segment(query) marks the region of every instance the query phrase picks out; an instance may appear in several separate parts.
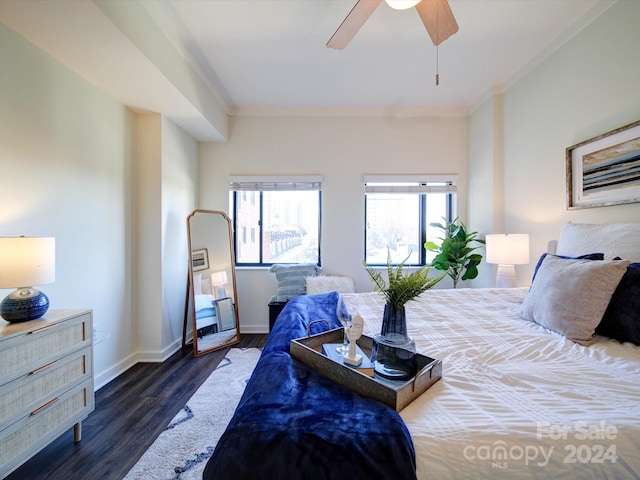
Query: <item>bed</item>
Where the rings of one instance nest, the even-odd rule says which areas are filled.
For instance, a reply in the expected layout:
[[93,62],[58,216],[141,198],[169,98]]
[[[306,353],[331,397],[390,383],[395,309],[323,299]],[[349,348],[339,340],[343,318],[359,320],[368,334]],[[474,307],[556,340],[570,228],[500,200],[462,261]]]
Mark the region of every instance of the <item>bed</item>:
[[213,293],[209,275],[203,278],[201,273],[194,274],[194,306],[196,322],[196,332],[199,338],[212,333],[216,333],[221,330],[217,316],[217,311],[216,298]]
[[214,296],[210,294],[195,294],[194,298],[196,318],[196,331],[199,338],[208,333],[217,333],[218,329],[215,301],[216,300]]
[[[288,341],[305,335],[309,321],[327,317],[331,327],[339,326],[335,316],[336,293],[300,296],[290,300],[280,315],[240,403],[205,470],[205,478],[384,478],[454,479],[463,478],[640,478],[640,224],[587,225],[567,224],[560,235],[555,255],[546,255],[537,266],[531,289],[431,289],[407,305],[408,332],[415,339],[418,351],[443,361],[443,378],[399,413],[373,400],[358,395],[330,381],[289,357]],[[346,295],[348,303],[365,317],[365,334],[370,336],[379,331],[384,299],[376,292]],[[311,334],[323,327],[312,323]]]

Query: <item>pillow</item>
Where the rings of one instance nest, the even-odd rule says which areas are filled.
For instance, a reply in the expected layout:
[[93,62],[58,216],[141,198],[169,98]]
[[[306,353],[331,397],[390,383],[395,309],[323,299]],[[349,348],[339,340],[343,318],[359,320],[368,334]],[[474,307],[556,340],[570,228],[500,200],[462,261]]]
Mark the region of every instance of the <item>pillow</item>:
[[320,276],[306,277],[305,281],[306,283],[306,294],[315,294],[328,293],[336,290],[339,293],[355,293],[355,287],[353,278],[349,276],[332,276],[318,275]]
[[558,255],[575,256],[587,254],[591,252],[603,252],[605,260],[611,260],[617,256],[632,262],[640,262],[640,223],[580,224],[576,224],[569,222],[563,228],[559,236],[557,249],[555,253]]
[[582,345],[589,345],[596,328],[601,321],[612,295],[629,265],[629,261],[594,261],[582,259],[563,259],[549,255],[544,259],[536,277],[527,296],[517,312],[523,319],[531,321],[563,335],[573,341]]
[[194,296],[195,302],[195,308],[196,312],[213,307],[213,303],[215,300],[215,296],[208,294],[197,294]]
[[616,339],[622,342],[631,342],[640,346],[640,263],[632,263],[628,267],[618,286],[614,292],[610,302],[604,314],[602,321],[595,330],[596,333]]
[[278,301],[285,302],[296,296],[305,294],[306,290],[305,277],[315,276],[319,273],[320,269],[316,264],[276,264],[271,267],[270,271],[275,274],[277,283],[277,291],[274,301]]
[[[558,255],[553,255],[554,256],[558,258],[565,259],[575,259],[598,260],[604,260],[604,253],[591,253],[593,254],[588,254],[575,257]],[[532,278],[532,282],[534,281],[537,273],[544,259],[548,255],[552,255],[548,253],[544,253],[540,258],[534,270],[534,273]]]

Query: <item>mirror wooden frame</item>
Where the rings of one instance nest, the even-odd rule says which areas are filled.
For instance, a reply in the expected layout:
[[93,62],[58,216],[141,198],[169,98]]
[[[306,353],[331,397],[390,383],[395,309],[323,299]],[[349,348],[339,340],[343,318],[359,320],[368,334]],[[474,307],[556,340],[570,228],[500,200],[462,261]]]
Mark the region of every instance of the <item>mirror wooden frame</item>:
[[[233,229],[231,220],[223,211],[196,209],[187,218],[187,226],[189,257],[189,268],[183,330],[183,347],[188,346],[188,321],[191,320],[191,333],[194,356],[198,356],[240,343],[240,335],[235,267],[235,255],[233,241]],[[221,219],[222,230],[216,228],[215,235],[199,234],[194,224],[196,218],[202,218],[208,216]],[[204,318],[198,318],[199,306],[211,302],[211,306],[202,310],[210,310],[213,314]],[[227,277],[222,287],[213,285],[211,277],[222,274]],[[202,274],[209,276],[209,280],[201,281]],[[229,285],[233,293],[228,294],[225,285]],[[218,241],[215,237],[218,237],[224,241]],[[197,300],[195,295],[202,295]],[[203,320],[208,323],[203,327]],[[206,287],[207,291],[201,290]],[[234,321],[232,326],[230,320]]]

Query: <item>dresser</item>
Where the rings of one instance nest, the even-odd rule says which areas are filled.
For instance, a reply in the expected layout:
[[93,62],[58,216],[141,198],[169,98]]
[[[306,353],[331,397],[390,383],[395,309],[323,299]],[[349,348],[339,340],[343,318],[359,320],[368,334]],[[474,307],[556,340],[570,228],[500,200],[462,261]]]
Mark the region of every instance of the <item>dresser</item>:
[[74,441],[81,441],[81,423],[94,408],[93,368],[92,363],[92,312],[88,310],[50,310],[43,318],[29,322],[10,324],[0,320],[0,479],[5,477],[67,430],[74,427]]

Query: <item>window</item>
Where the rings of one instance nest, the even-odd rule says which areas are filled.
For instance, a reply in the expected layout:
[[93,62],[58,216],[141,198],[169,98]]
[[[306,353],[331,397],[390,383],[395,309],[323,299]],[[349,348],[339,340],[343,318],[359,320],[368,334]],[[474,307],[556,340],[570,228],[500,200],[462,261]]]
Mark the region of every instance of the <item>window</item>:
[[231,210],[234,224],[234,240],[237,266],[266,266],[278,263],[309,263],[320,264],[321,177],[314,176],[306,177],[246,177],[229,177]]
[[435,254],[424,249],[424,244],[427,239],[433,240],[442,233],[428,224],[435,222],[451,221],[455,217],[456,203],[456,176],[430,176],[422,177],[398,175],[400,176],[365,176],[365,260],[368,265],[387,265],[387,250],[391,253],[392,263],[397,264],[406,259],[406,265],[424,265],[431,261]]

